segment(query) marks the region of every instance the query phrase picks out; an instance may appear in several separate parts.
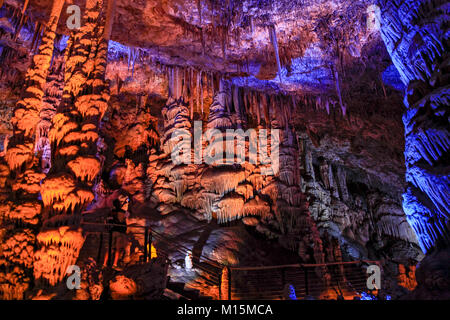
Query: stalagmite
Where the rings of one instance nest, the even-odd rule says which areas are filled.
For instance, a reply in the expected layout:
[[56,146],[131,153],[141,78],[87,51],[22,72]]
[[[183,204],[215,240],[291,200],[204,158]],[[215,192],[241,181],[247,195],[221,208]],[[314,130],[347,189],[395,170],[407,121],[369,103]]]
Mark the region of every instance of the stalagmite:
[[201,113],[203,116],[204,112],[204,95],[203,82],[203,78],[202,74],[203,75],[202,71],[200,71],[200,91],[201,107]]
[[[38,160],[34,157],[35,141],[35,136],[44,94],[44,89],[53,54],[55,33],[62,8],[65,0],[54,0],[52,6],[50,16],[37,53],[33,57],[32,62],[26,73],[26,87],[21,100],[17,103],[12,121],[14,133],[9,142],[5,158],[15,178],[11,186],[14,191],[11,195],[15,197],[14,202],[9,204],[11,212],[15,212],[11,221],[4,222],[8,224],[23,220],[20,224],[22,227],[16,228],[11,237],[17,245],[24,245],[33,249],[35,243],[34,226],[40,222],[41,204],[38,200],[39,184],[44,176],[38,166]],[[8,259],[11,263],[6,269],[11,271],[0,275],[0,279],[15,279],[17,282],[4,283],[0,280],[0,296],[6,299],[22,299],[24,292],[28,288],[31,278],[21,276],[29,271],[32,266]],[[21,255],[24,262],[32,258],[35,250],[26,250]],[[7,292],[11,285],[16,286],[14,294]],[[31,235],[26,237],[21,237],[25,234]],[[19,199],[13,195],[19,195]]]
[[[189,120],[190,113],[184,100],[184,97],[180,96],[177,97],[179,85],[176,77],[176,73],[173,73],[169,78],[169,84],[173,87],[169,91],[171,95],[162,111],[163,116],[165,117],[164,126],[164,133],[162,137],[162,143],[165,154],[170,154],[180,138],[185,140],[186,142],[191,139],[189,131],[191,124]],[[172,133],[178,133],[176,136],[172,137]]]
[[[408,221],[415,231],[422,249],[426,252],[445,250],[450,246],[449,215],[449,194],[450,186],[448,157],[449,143],[448,116],[444,109],[448,107],[448,82],[448,67],[449,53],[446,49],[447,37],[447,29],[439,26],[442,19],[440,8],[443,5],[439,2],[428,2],[422,1],[399,3],[392,3],[383,0],[379,3],[384,7],[381,16],[381,35],[394,64],[407,88],[404,101],[406,108],[403,118],[405,129],[405,154],[407,187],[403,199],[403,207]],[[404,17],[402,12],[408,12]]]
[[16,40],[23,26],[26,22],[28,20],[28,16],[25,15],[25,13],[29,3],[29,0],[25,0],[23,7],[21,11],[21,17],[18,25],[15,31],[14,38],[14,40]]
[[[104,31],[105,22],[103,16],[102,1],[88,0],[86,4],[86,10],[82,27],[74,32],[67,48],[68,52],[65,70],[65,84],[62,105],[59,112],[53,119],[53,126],[49,134],[52,147],[55,151],[52,161],[52,167],[47,177],[42,184],[41,195],[48,215],[39,236],[40,254],[36,256],[34,272],[36,278],[41,278],[52,283],[60,282],[65,275],[57,269],[49,272],[43,269],[49,264],[54,268],[70,265],[74,263],[83,242],[78,226],[81,214],[89,203],[94,200],[94,195],[92,190],[95,178],[100,172],[100,161],[97,157],[98,124],[106,110],[109,97],[109,90],[105,83],[106,59],[108,44]],[[64,250],[62,241],[57,251],[46,240],[47,234],[71,235],[67,242],[75,251],[68,256]],[[61,152],[73,147],[74,152]]]
[[[124,108],[117,102],[112,103],[111,108],[112,110],[111,119],[104,124],[104,128],[101,133],[107,139],[114,139],[116,142],[114,148],[114,155],[121,161],[115,166],[125,168],[125,174],[119,183],[121,187],[129,196],[132,204],[143,203],[149,195],[148,182],[146,173],[151,149],[159,144],[159,135],[156,130],[157,120],[149,114],[149,110],[146,107],[145,102],[142,101],[134,115],[130,116],[129,109]],[[122,121],[125,118],[129,119],[130,123]]]
[[239,89],[236,85],[232,89],[232,96],[233,102],[235,109],[237,120],[237,126],[238,128],[242,128],[243,124],[243,115],[240,104]]
[[234,220],[242,217],[242,209],[244,204],[244,200],[239,196],[233,193],[229,193],[220,200],[219,200],[217,205],[218,207],[218,222],[221,223]]
[[[44,88],[53,52],[56,26],[64,1],[62,0],[56,0],[53,5],[48,28],[38,52],[33,58],[33,64],[29,69],[26,76],[28,85],[24,95],[27,97],[18,102],[15,112],[15,116],[13,123],[17,129],[17,135],[23,134],[25,138],[29,138],[32,145],[33,143],[33,137],[39,117],[40,104],[44,94]],[[20,157],[24,150],[20,151],[16,149],[16,140],[22,140],[13,136],[10,142],[10,147],[6,158],[11,168],[17,168],[25,162],[26,158]],[[26,143],[21,146],[27,149]],[[31,155],[32,148],[27,153]],[[19,157],[14,156],[18,153]]]
[[[321,239],[316,224],[312,218],[306,201],[306,197],[302,192],[300,188],[300,175],[297,171],[299,170],[296,159],[299,155],[298,145],[293,136],[296,133],[291,130],[287,130],[283,136],[279,149],[280,166],[279,181],[266,186],[263,193],[269,195],[276,204],[275,214],[280,224],[284,226],[282,233],[289,235],[290,240],[288,245],[294,250],[296,250],[302,259],[314,261],[321,264],[324,260],[324,253]],[[326,267],[316,269],[316,273],[323,277],[325,285],[329,277]],[[314,253],[313,256],[307,256],[305,252],[308,247],[313,249]],[[306,239],[298,236],[300,234],[310,234],[311,236]],[[272,127],[276,128],[278,121],[272,120]],[[311,163],[311,170],[313,170]]]

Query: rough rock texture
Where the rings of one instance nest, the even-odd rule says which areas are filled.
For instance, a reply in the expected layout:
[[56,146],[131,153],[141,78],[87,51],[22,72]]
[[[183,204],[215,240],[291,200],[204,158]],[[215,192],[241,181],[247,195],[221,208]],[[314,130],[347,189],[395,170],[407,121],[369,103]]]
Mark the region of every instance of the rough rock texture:
[[426,300],[430,299],[447,300],[450,298],[449,291],[450,293],[450,285],[449,281],[450,277],[448,266],[450,259],[448,251],[441,250],[437,252],[429,254],[421,261],[416,270],[415,276],[417,280],[417,285],[412,292],[406,295],[403,299],[415,299]]
[[[407,222],[402,210],[401,193],[404,183],[403,166],[401,161],[402,145],[402,130],[398,125],[399,119],[389,121],[375,114],[370,117],[370,122],[363,114],[354,114],[349,117],[332,116],[325,110],[306,109],[296,116],[296,120],[300,152],[301,186],[307,197],[310,211],[322,235],[329,234],[339,242],[344,259],[359,259],[380,260],[386,280],[398,277],[400,263],[409,266],[414,265],[423,258],[414,232]],[[394,281],[389,280],[384,286],[393,298],[406,293],[396,286]],[[390,162],[382,162],[386,158],[390,158]]]
[[[447,248],[449,239],[448,221],[449,205],[448,201],[450,188],[448,175],[449,169],[446,157],[449,147],[448,118],[447,112],[448,102],[448,78],[446,73],[448,72],[447,32],[443,24],[442,9],[448,8],[448,4],[443,2],[424,2],[417,3],[385,4],[383,20],[383,34],[386,45],[392,56],[394,63],[399,70],[403,82],[408,85],[405,100],[407,110],[403,118],[405,129],[405,154],[408,188],[407,192],[404,196],[404,207],[409,219],[419,236],[422,248],[427,251],[441,244]],[[402,19],[393,11],[408,12]],[[392,43],[395,36],[398,44]],[[427,18],[422,17],[426,9]],[[427,111],[432,113],[427,117]]]
[[429,290],[429,297],[424,292],[424,287],[432,291],[434,284],[429,283],[435,277],[446,280],[437,280],[439,289],[448,294],[448,267],[444,267],[444,262],[448,255],[450,242],[449,213],[450,171],[448,155],[450,145],[448,119],[448,87],[449,83],[448,72],[449,63],[447,14],[449,7],[448,1],[380,1],[382,22],[382,35],[394,63],[401,75],[402,80],[408,87],[404,101],[407,109],[403,117],[405,129],[405,156],[407,189],[403,197],[403,207],[409,222],[416,232],[421,248],[429,254],[417,270],[418,290],[424,298],[438,298]]
[[9,168],[10,179],[4,187],[9,191],[10,195],[6,201],[1,203],[4,214],[2,228],[4,229],[1,264],[5,271],[0,273],[0,296],[5,299],[23,299],[25,292],[30,286],[37,227],[40,221],[41,203],[38,199],[40,188],[39,183],[45,176],[40,169],[34,154],[37,126],[42,105],[45,86],[53,54],[55,34],[59,17],[64,1],[60,0],[52,2],[50,17],[40,45],[25,76],[25,89],[20,100],[16,105],[13,118],[11,119],[13,132],[5,152],[4,158]]
[[[83,243],[83,237],[79,228],[81,214],[94,198],[92,189],[94,180],[100,172],[100,161],[97,157],[98,125],[107,108],[109,97],[109,88],[105,82],[106,61],[108,44],[103,36],[105,20],[102,14],[106,8],[101,1],[87,1],[88,6],[83,19],[84,25],[72,34],[66,52],[66,61],[64,73],[65,83],[62,102],[52,120],[52,127],[49,133],[49,138],[53,149],[51,169],[42,184],[41,194],[44,206],[44,221],[38,239],[40,247],[35,259],[35,277],[45,279],[53,285],[62,280],[66,273],[67,267],[75,262]],[[67,251],[60,247],[68,247]]]
[[[111,39],[128,46],[131,59],[141,60],[148,55],[152,60],[170,65],[191,66],[201,70],[212,70],[244,76],[251,75],[249,82],[281,88],[292,91],[301,88],[319,92],[336,90],[335,71],[340,78],[345,75],[344,66],[351,64],[356,60],[365,60],[362,50],[363,46],[378,38],[376,18],[377,10],[371,1],[364,0],[356,1],[341,0],[303,1],[260,1],[254,0],[221,2],[209,1],[142,1],[117,0],[115,17],[112,29]],[[29,20],[41,23],[46,20],[50,0],[31,0],[27,12],[29,18],[24,25],[24,30],[30,24]],[[68,15],[63,11],[59,27],[60,33],[69,34],[66,25]],[[83,12],[85,8],[84,0],[67,1],[67,5],[78,4]],[[274,30],[277,40],[278,54],[274,49],[270,39]],[[11,6],[22,9],[21,1],[9,0]],[[277,76],[278,66],[281,67],[282,76]]]
[[[423,258],[419,245],[425,251],[448,240],[448,188],[446,86],[446,40],[437,22],[417,36],[409,24],[417,24],[425,9],[414,11],[415,19],[396,7],[396,1],[379,4],[387,25],[383,25],[382,43],[376,21],[380,8],[367,1],[164,1],[139,1],[117,0],[110,42],[105,37],[106,1],[87,1],[87,10],[84,1],[65,1],[80,5],[84,16],[81,29],[68,33],[64,8],[59,24],[47,78],[41,86],[42,106],[25,109],[34,114],[29,138],[41,161],[34,166],[48,176],[30,195],[36,199],[41,190],[44,222],[37,239],[41,246],[35,260],[16,258],[16,247],[25,258],[37,230],[17,236],[0,229],[2,263],[24,263],[52,289],[37,280],[30,296],[37,299],[159,298],[166,279],[165,256],[171,260],[167,271],[173,281],[180,281],[208,296],[219,298],[220,271],[208,269],[208,258],[223,266],[258,266],[300,262],[317,263],[364,259],[379,260],[383,268],[382,292],[398,299],[416,287],[416,298],[447,289],[445,275],[437,267],[446,260],[444,252],[426,258],[417,270],[417,287],[411,272],[413,266]],[[22,14],[23,2],[10,0],[1,8],[0,33],[2,71],[0,112],[7,118],[16,102],[24,97],[18,88],[24,84],[31,57],[45,40],[49,0],[33,0]],[[221,163],[199,161],[198,149],[210,160],[227,148],[221,141],[229,135],[225,129],[255,129],[256,134],[268,129],[268,156],[279,154],[278,168],[263,163],[262,158],[236,163],[234,158]],[[120,261],[123,271],[102,267],[108,230],[78,222],[103,224],[119,194],[130,197],[127,253]],[[75,262],[83,267],[82,289],[75,294],[64,292],[65,267]],[[15,146],[14,137],[0,159],[1,200],[10,198],[11,173],[8,164],[8,147]],[[403,132],[400,117],[402,111],[399,77],[392,66],[386,47],[405,84],[410,83]],[[16,210],[0,209],[0,222],[4,227],[13,215],[26,209]],[[18,269],[14,278],[0,278],[3,284],[32,279]],[[12,126],[2,118],[0,138],[12,136]],[[406,139],[407,192],[402,209],[401,195],[405,187],[404,134]],[[212,139],[195,139],[206,129],[220,130]],[[144,227],[155,232],[152,244],[145,247]],[[271,151],[274,129],[280,130],[280,147]],[[422,268],[433,270],[433,281],[425,284]],[[328,284],[328,269],[316,268],[316,274]],[[236,151],[247,155],[253,143],[246,141]],[[142,265],[145,252],[162,259]],[[160,270],[161,278],[149,280],[148,270]],[[8,298],[17,298],[23,293],[8,289]],[[170,154],[175,150],[182,152],[175,162]],[[29,180],[37,186],[44,176]],[[439,9],[430,12],[440,22]],[[404,41],[397,42],[397,36],[404,33]],[[264,174],[264,170],[274,170],[274,175]],[[330,298],[331,289],[321,294]],[[436,1],[431,6],[446,7]]]

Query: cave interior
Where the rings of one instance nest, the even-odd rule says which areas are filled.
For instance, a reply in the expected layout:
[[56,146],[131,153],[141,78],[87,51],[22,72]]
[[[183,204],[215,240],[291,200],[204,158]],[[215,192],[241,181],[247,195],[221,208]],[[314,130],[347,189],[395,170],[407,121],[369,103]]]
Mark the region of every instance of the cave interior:
[[450,299],[450,253],[449,102],[450,82],[449,27],[450,3],[439,0],[1,0],[0,9],[0,300],[221,299],[353,300]]

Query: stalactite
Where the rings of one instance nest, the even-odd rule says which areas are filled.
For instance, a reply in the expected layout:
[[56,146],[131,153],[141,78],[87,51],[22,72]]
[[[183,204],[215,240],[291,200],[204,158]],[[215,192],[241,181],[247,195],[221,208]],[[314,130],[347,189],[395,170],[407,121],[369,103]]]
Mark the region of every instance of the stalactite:
[[203,116],[204,112],[204,97],[203,80],[203,74],[201,70],[200,72],[200,95],[201,103],[200,101],[201,107],[201,113]]
[[266,127],[269,125],[270,118],[269,115],[268,95],[264,94],[261,94],[264,119]]
[[180,68],[176,68],[176,81],[177,95],[177,99],[181,98],[182,96],[184,100],[183,89],[183,79],[180,74],[181,72]]
[[201,185],[208,191],[214,192],[222,196],[230,191],[234,190],[245,178],[245,174],[243,170],[237,171],[231,167],[225,166],[221,167],[215,167],[207,169],[203,174],[201,178]]
[[40,22],[37,21],[35,24],[35,26],[31,43],[31,48],[30,46],[31,51],[33,51],[35,46],[36,40],[41,30],[41,26]]
[[346,113],[346,107],[343,103],[342,96],[342,94],[339,81],[339,76],[338,72],[336,68],[334,68],[334,73],[336,88],[337,93],[339,100],[339,101],[343,116],[345,117]]
[[197,0],[197,8],[199,16],[199,21],[200,29],[201,35],[200,33],[201,39],[202,53],[204,56],[205,52],[205,45],[206,47],[205,40],[203,26],[202,6],[201,1],[202,0]]
[[189,101],[189,97],[188,86],[189,77],[187,71],[188,73],[188,68],[184,67],[183,70],[183,85],[182,96],[186,97],[188,97],[184,100]]
[[226,58],[226,46],[228,34],[228,29],[226,27],[222,26],[220,30],[221,30],[221,40],[222,50],[222,54],[224,61]]
[[24,10],[23,8],[19,24],[18,25],[16,28],[15,33],[13,37],[14,40],[18,40],[17,39],[20,34],[21,28],[22,30],[23,25],[25,25],[28,19],[28,16],[26,15],[25,14],[26,7],[28,6],[28,0],[27,0],[24,5]]
[[259,99],[257,94],[253,94],[253,103],[256,109],[257,119],[257,125],[260,126],[261,124],[261,103]]
[[188,70],[189,75],[188,86],[188,91],[190,110],[190,119],[193,120],[194,114],[194,95],[193,76],[193,70],[194,69],[190,68]]
[[229,193],[218,201],[217,207],[218,207],[217,215],[218,223],[222,223],[232,221],[240,218],[244,216],[242,211],[244,204],[244,200],[241,196],[234,193]]
[[[132,79],[134,77],[135,67],[136,60],[139,58],[140,52],[138,48],[132,47],[128,47],[128,69],[129,71],[131,67],[132,75],[131,74]],[[106,37],[106,34],[103,36]]]
[[338,166],[337,169],[337,173],[336,178],[338,186],[341,199],[345,202],[348,201],[349,197],[348,189],[347,187],[346,174],[345,170],[340,166]]
[[252,111],[250,107],[249,108],[248,102],[247,89],[245,88],[244,87],[241,91],[241,99],[243,103],[243,111],[244,115],[250,114],[248,113]]
[[37,27],[35,30],[35,37],[32,42],[31,50],[29,51],[34,52],[35,52],[40,45],[41,39],[45,33],[45,29],[46,29],[45,25],[38,23]]
[[279,51],[277,38],[276,34],[276,30],[274,25],[270,25],[269,28],[269,34],[270,40],[272,44],[276,59],[276,61],[278,69],[278,73],[280,81],[281,83],[282,79],[282,75],[281,70],[282,70],[281,65]]
[[43,245],[36,253],[35,262],[34,266],[35,270],[34,274],[36,279],[42,279],[39,281],[46,281],[52,286],[56,285],[60,280],[66,276],[67,268],[75,262],[78,257],[79,252],[84,242],[84,239],[81,233],[81,230],[71,230],[68,226],[53,230],[49,230],[39,233],[37,240]]
[[200,83],[201,73],[198,71],[197,70],[196,77],[196,94],[197,110],[200,110]]

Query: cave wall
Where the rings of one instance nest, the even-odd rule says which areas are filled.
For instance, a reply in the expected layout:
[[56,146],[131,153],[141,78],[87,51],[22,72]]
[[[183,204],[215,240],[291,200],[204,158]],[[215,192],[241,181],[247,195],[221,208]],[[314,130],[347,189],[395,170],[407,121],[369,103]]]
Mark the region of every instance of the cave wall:
[[[404,101],[406,108],[403,118],[405,129],[405,156],[407,189],[403,196],[403,207],[409,222],[415,231],[421,247],[428,255],[422,264],[421,278],[418,293],[425,297],[436,296],[436,290],[449,292],[448,271],[444,266],[449,260],[449,194],[450,190],[448,153],[449,148],[448,113],[448,63],[449,59],[447,15],[449,4],[444,1],[380,1],[383,39],[395,65],[401,75],[402,80],[407,87]],[[438,280],[433,284],[425,280],[424,273],[433,273]]]
[[[100,13],[91,9],[85,18],[89,23],[77,34],[56,37],[54,54],[43,94],[43,107],[38,112],[36,148],[39,152],[37,171],[47,175],[41,192],[45,207],[44,220],[36,263],[52,260],[53,269],[44,271],[36,267],[35,278],[44,278],[55,284],[64,279],[63,268],[57,260],[85,262],[89,255],[88,241],[77,227],[80,219],[93,219],[110,209],[113,201],[121,193],[130,196],[132,213],[129,222],[149,226],[226,265],[273,264],[282,260],[318,263],[347,259],[380,259],[389,279],[402,278],[402,283],[409,283],[410,273],[401,266],[409,267],[422,259],[417,243],[426,251],[430,242],[426,236],[441,237],[417,223],[417,210],[412,213],[406,200],[401,208],[404,166],[400,155],[404,142],[400,128],[398,92],[384,86],[383,80],[370,81],[370,90],[363,89],[372,71],[378,73],[385,62],[373,53],[380,49],[380,41],[364,39],[369,45],[353,44],[349,55],[339,51],[340,60],[331,69],[335,81],[325,93],[304,93],[291,95],[259,87],[246,86],[247,82],[224,73],[188,66],[178,66],[155,61],[147,50],[102,39],[103,26],[92,21]],[[263,165],[247,163],[236,165],[175,164],[169,158],[174,145],[171,134],[177,129],[185,129],[186,139],[195,136],[195,120],[203,120],[205,129],[276,128],[281,131],[280,172],[274,176],[260,174]],[[16,69],[2,68],[2,94],[8,97],[2,110],[5,114],[20,97],[19,90],[29,63],[26,56],[33,51],[39,34],[25,23],[17,38],[32,49],[25,49],[7,37],[2,48],[2,63],[14,63]],[[170,251],[168,255],[182,267],[169,269],[170,273],[198,288],[206,287],[199,274],[186,275],[183,270],[185,256]],[[447,178],[437,175],[445,181],[427,193],[434,198],[438,217],[445,217],[445,193],[448,188]],[[281,48],[281,67],[274,64],[278,57],[269,56],[271,70],[260,69],[260,79],[271,78],[279,67],[291,68],[288,49]],[[438,168],[445,154],[428,146],[426,155]],[[59,252],[62,244],[71,247],[70,257],[46,256],[52,248]],[[438,120],[438,144],[446,148],[448,131],[442,129],[442,121]],[[326,39],[321,39],[324,53],[337,48]],[[435,226],[445,241],[445,220]],[[441,87],[439,71],[428,86]],[[10,175],[8,166],[2,162],[2,182]],[[410,173],[415,170],[407,160],[407,180],[414,184]],[[96,63],[81,67],[76,63],[79,59]],[[10,124],[6,121],[3,134],[12,135]],[[60,183],[65,184],[63,200],[57,189]],[[393,60],[397,67],[404,58],[393,55]],[[406,128],[407,150],[413,143]],[[326,279],[327,270],[318,268],[317,272]],[[363,105],[354,101],[376,97]],[[358,29],[358,34],[370,38],[370,34]],[[422,182],[427,181],[432,175],[421,175]],[[416,237],[405,221],[412,223]],[[3,195],[9,196],[8,190],[2,188]],[[21,17],[15,12],[15,24]],[[203,144],[203,150],[215,143]],[[444,113],[439,109],[436,114],[443,117]]]

